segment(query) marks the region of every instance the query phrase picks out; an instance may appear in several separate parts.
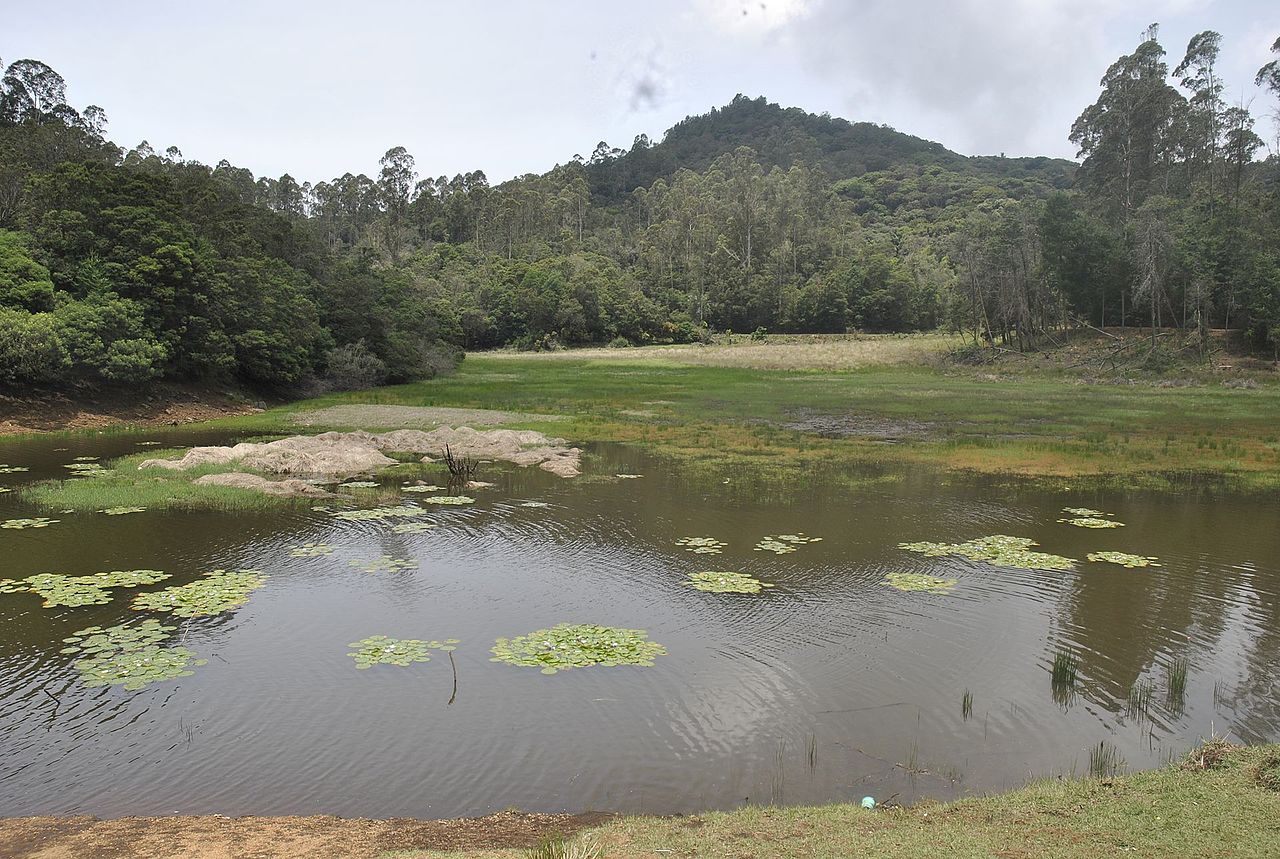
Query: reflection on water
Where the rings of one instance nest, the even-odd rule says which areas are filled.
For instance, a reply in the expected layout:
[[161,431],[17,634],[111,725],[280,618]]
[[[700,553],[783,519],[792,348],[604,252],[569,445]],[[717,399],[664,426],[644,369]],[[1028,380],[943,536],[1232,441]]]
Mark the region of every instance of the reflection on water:
[[[1133,768],[1160,765],[1214,730],[1250,742],[1280,739],[1280,540],[1275,499],[1056,493],[940,480],[927,471],[853,487],[821,474],[803,493],[742,489],[733,473],[692,481],[632,449],[596,448],[581,480],[563,480],[532,469],[490,468],[472,506],[435,508],[415,519],[341,521],[306,506],[240,513],[146,511],[121,517],[74,512],[48,528],[0,531],[1,576],[162,569],[180,586],[215,568],[262,570],[270,579],[236,613],[177,621],[183,644],[210,661],[192,676],[135,691],[82,687],[60,640],[88,625],[110,626],[138,617],[122,590],[109,605],[47,609],[31,594],[0,594],[0,814],[315,813],[379,816],[466,816],[503,808],[683,812],[751,803],[945,797],[1017,786],[1030,774],[1085,773],[1103,740]],[[669,651],[651,668],[588,668],[551,675],[489,661],[492,641],[563,622],[642,628]],[[64,473],[75,457],[131,454],[144,436],[117,435],[0,444],[0,462],[31,468],[0,476],[5,487]],[[1030,537],[1043,551],[1080,560],[1068,571],[1008,570],[959,557],[927,557],[897,549],[900,542],[961,542],[994,533]],[[355,670],[347,644],[376,635],[427,640],[460,639],[456,652],[409,666]],[[738,571],[775,586],[757,594],[705,593],[686,586],[690,572]],[[1093,531],[1057,523],[1064,505],[1108,510],[1126,527]],[[883,583],[890,572],[955,580],[949,592],[901,591]],[[1157,556],[1163,566],[1134,569],[1083,560],[1093,550]],[[1075,657],[1077,679],[1072,695],[1054,695],[1050,669],[1060,651]],[[782,554],[752,550],[764,538],[800,534],[823,538]],[[677,541],[694,534],[725,542],[720,554],[690,554]],[[0,496],[0,520],[41,514],[9,492]],[[382,556],[416,562],[416,568],[365,573],[360,567]],[[1185,692],[1177,701],[1166,695],[1171,667],[1187,660]],[[173,433],[166,444],[208,443],[226,438]],[[438,525],[397,534],[405,521]]]

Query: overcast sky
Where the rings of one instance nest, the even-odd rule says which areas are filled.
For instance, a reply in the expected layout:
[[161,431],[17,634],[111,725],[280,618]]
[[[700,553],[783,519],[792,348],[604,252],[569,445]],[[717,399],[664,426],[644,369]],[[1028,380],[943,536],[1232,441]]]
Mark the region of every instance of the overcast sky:
[[257,173],[316,181],[351,172],[375,173],[379,156],[394,144],[408,147],[424,176],[484,169],[492,181],[545,170],[604,141],[626,148],[641,131],[656,139],[682,117],[724,104],[737,92],[850,119],[885,123],[967,154],[1075,156],[1066,136],[1072,120],[1097,97],[1097,82],[1114,58],[1133,49],[1145,25],[1158,20],[1172,69],[1192,34],[1208,28],[1224,34],[1222,67],[1230,100],[1252,100],[1263,138],[1276,140],[1269,114],[1276,102],[1251,84],[1280,31],[1280,3],[1257,0],[1022,0],[714,0],[615,2],[332,2],[328,0],[195,3],[61,0],[6,9],[0,16],[0,56],[6,63],[25,56],[45,60],[67,78],[72,105],[98,104],[107,110],[112,140],[129,147],[146,138],[157,150],[176,144],[187,157],[212,164],[224,157]]

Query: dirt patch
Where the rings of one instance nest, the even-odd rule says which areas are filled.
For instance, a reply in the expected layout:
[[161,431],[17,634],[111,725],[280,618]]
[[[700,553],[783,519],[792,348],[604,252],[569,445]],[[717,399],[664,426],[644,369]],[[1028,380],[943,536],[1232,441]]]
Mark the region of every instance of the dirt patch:
[[525,422],[540,422],[561,420],[563,416],[543,414],[513,412],[497,410],[387,405],[351,405],[333,406],[292,415],[291,421],[300,426],[346,426],[366,428],[428,428],[447,425],[491,426]]
[[457,428],[441,427],[429,432],[411,429],[401,429],[379,435],[361,431],[347,433],[329,432],[311,436],[296,436],[265,443],[242,443],[232,446],[193,447],[179,459],[148,459],[139,464],[140,469],[186,470],[207,465],[236,465],[246,469],[273,474],[345,476],[369,472],[394,465],[397,461],[385,455],[385,451],[421,454],[424,462],[431,462],[448,448],[455,456],[506,461],[522,466],[534,465],[562,477],[574,477],[580,473],[580,449],[568,446],[564,439],[550,438],[537,431],[500,429],[481,431],[465,426]]
[[203,421],[222,417],[255,413],[262,410],[234,391],[214,391],[204,388],[166,384],[148,385],[146,392],[106,391],[77,394],[50,393],[29,397],[0,396],[0,434],[10,434],[100,428],[117,425],[164,426]]
[[345,819],[329,816],[295,817],[261,817],[185,816],[104,820],[87,817],[40,817],[0,819],[0,856],[4,859],[200,859],[297,859],[371,859],[388,850],[456,850],[530,847],[555,834],[567,835],[608,821],[610,814],[537,814],[509,811],[480,818],[444,820],[393,819],[389,820]]
[[286,497],[307,497],[318,498],[333,497],[331,493],[315,485],[302,480],[292,479],[272,481],[255,474],[240,472],[231,472],[205,475],[193,481],[193,485],[207,485],[226,486],[260,492],[265,494]]
[[895,441],[900,439],[925,437],[932,429],[932,425],[924,422],[905,419],[895,419],[879,418],[866,415],[842,414],[821,414],[802,409],[788,414],[789,421],[782,424],[784,428],[830,438],[862,437],[885,441]]

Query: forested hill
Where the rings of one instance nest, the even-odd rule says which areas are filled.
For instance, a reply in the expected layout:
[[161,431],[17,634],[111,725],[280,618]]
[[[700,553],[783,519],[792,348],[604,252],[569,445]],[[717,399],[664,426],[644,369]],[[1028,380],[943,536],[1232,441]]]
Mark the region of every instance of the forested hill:
[[1076,164],[1068,160],[1042,157],[1018,158],[987,156],[968,158],[933,142],[881,125],[810,113],[798,107],[784,108],[761,97],[752,99],[740,94],[725,106],[678,122],[656,144],[641,134],[627,151],[599,143],[586,164],[592,194],[603,201],[615,201],[639,187],[650,187],[656,179],[670,180],[679,168],[703,173],[720,156],[745,146],[753,151],[762,167],[788,169],[799,163],[819,169],[833,181],[909,165],[942,167],[948,170],[1042,180],[1057,188],[1069,188]]

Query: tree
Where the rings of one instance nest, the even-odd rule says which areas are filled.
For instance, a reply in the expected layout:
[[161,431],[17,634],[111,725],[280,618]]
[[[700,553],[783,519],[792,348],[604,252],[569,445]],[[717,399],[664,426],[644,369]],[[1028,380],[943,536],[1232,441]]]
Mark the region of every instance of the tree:
[[403,228],[412,190],[417,176],[413,157],[400,145],[387,151],[380,160],[381,169],[378,185],[386,218],[385,243],[393,262],[399,262],[402,242],[401,232]]

